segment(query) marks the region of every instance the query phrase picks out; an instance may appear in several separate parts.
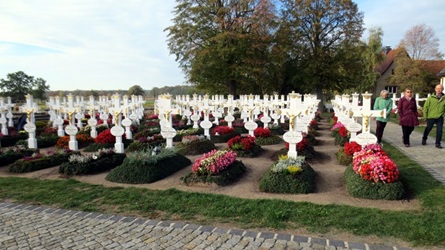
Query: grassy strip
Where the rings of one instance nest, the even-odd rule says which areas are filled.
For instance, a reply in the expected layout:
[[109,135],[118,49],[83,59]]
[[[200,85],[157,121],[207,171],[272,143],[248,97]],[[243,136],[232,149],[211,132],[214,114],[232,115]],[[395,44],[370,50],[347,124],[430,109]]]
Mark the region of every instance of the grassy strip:
[[386,211],[375,209],[336,205],[320,205],[304,202],[294,202],[279,200],[267,200],[259,199],[253,200],[236,198],[218,195],[184,192],[173,189],[158,191],[140,188],[106,188],[102,186],[81,183],[74,180],[42,180],[10,177],[6,178],[0,178],[0,200],[10,199],[23,203],[30,203],[48,205],[71,209],[100,212],[129,214],[152,218],[192,220],[207,224],[217,223],[232,223],[242,228],[263,228],[286,229],[299,228],[303,227],[313,232],[324,233],[334,229],[348,232],[358,235],[375,235],[379,237],[395,237],[419,245],[428,245],[445,246],[445,195],[445,188],[420,166],[406,157],[396,149],[386,143],[385,150],[399,167],[402,181],[412,194],[417,196],[422,203],[422,211]]

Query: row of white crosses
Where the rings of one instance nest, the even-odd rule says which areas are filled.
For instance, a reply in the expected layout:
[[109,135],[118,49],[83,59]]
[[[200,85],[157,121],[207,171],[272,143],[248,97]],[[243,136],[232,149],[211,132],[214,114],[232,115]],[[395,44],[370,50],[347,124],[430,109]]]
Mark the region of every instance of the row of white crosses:
[[[223,117],[228,122],[228,126],[231,127],[234,120],[232,113],[235,108],[239,108],[241,112],[241,117],[245,122],[244,126],[249,131],[249,135],[254,136],[254,131],[258,126],[255,121],[260,113],[263,112],[263,116],[261,120],[266,128],[273,118],[274,124],[278,124],[280,117],[283,123],[286,116],[290,121],[290,131],[284,137],[286,141],[290,143],[288,157],[297,157],[296,145],[302,138],[302,132],[306,132],[310,122],[314,117],[319,101],[312,95],[304,95],[304,103],[301,100],[302,95],[292,92],[286,101],[283,95],[280,100],[278,95],[272,96],[264,95],[262,100],[259,95],[248,95],[240,96],[240,100],[234,100],[230,94],[226,100],[223,96],[213,96],[210,101],[207,95],[202,97],[195,94],[191,100],[189,96],[176,96],[176,102],[179,108],[183,109],[182,114],[193,121],[194,127],[198,127],[198,122],[201,118],[200,112],[204,113],[203,121],[199,124],[204,130],[205,136],[210,138],[209,129],[213,125],[209,120],[208,116],[211,112],[215,118],[215,124],[218,124],[219,117]],[[157,109],[162,109],[158,107],[162,96],[158,101]],[[226,108],[227,114],[223,114]],[[189,110],[193,108],[193,113]]]
[[[87,108],[90,112],[91,118],[86,122],[91,126],[91,130],[90,134],[92,138],[98,137],[96,127],[98,122],[95,115],[96,111],[100,113],[99,118],[106,123],[110,113],[113,116],[112,123],[114,125],[111,129],[111,133],[116,137],[115,151],[119,153],[124,153],[122,137],[125,132],[127,139],[132,139],[132,134],[130,128],[133,121],[139,122],[143,115],[143,100],[142,96],[133,96],[130,103],[127,96],[122,97],[117,94],[112,96],[111,100],[104,96],[99,97],[97,102],[92,95],[87,103],[82,97],[76,97],[76,103],[70,93],[61,104],[60,97],[50,98],[48,105],[52,111],[53,124],[58,127],[58,135],[63,136],[67,133],[70,137],[69,146],[70,150],[78,150],[77,141],[75,137],[78,131],[83,126],[81,121]],[[69,119],[69,124],[63,131],[63,121],[62,117]],[[74,125],[74,117],[79,121]],[[126,117],[122,120],[122,115]]]
[[[351,132],[351,136],[350,141],[356,141],[359,145],[364,146],[370,144],[376,143],[377,139],[375,135],[371,133],[371,122],[370,124],[371,117],[382,117],[386,118],[387,115],[386,110],[371,110],[371,96],[373,95],[367,92],[360,95],[363,97],[362,102],[362,106],[358,106],[358,100],[359,94],[356,93],[352,94],[352,103],[350,103],[350,96],[348,95],[336,96],[332,102],[334,111],[338,117],[338,121],[345,125],[347,129]],[[362,124],[357,123],[357,118],[362,118]],[[358,135],[355,134],[360,131],[362,132]]]

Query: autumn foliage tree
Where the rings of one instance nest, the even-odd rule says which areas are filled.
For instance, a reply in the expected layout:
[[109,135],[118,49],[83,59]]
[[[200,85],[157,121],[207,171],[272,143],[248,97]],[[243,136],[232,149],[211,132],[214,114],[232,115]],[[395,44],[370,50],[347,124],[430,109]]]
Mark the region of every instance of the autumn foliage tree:
[[420,24],[413,27],[406,32],[404,37],[401,41],[399,47],[404,48],[411,59],[416,60],[435,60],[443,58],[444,54],[439,51],[439,40],[436,36],[434,30],[429,26],[425,24]]
[[276,17],[274,11],[274,7],[269,0],[214,0],[210,1],[188,0],[177,0],[178,4],[174,10],[175,16],[173,20],[174,24],[166,29],[168,33],[168,46],[171,53],[176,55],[176,59],[188,78],[189,82],[196,84],[198,88],[206,89],[210,92],[234,95],[251,91],[264,93],[273,89],[271,84],[274,76],[274,68],[272,43],[273,39],[272,34]]

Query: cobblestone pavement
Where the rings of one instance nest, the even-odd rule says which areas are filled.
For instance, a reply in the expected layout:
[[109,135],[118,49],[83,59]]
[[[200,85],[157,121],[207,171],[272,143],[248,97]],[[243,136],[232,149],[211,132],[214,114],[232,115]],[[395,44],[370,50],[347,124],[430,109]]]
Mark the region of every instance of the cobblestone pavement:
[[[388,122],[383,135],[383,141],[389,143],[393,146],[397,148],[407,156],[417,162],[421,165],[439,181],[445,185],[445,148],[439,149],[435,147],[435,138],[430,135],[427,141],[427,145],[421,145],[422,137],[422,133],[413,131],[410,138],[411,147],[405,147],[402,140],[402,131],[401,127],[397,124],[390,122]],[[442,146],[445,146],[445,142],[442,142]]]
[[178,222],[150,220],[133,217],[125,217],[117,215],[111,215],[50,208],[30,205],[23,205],[0,202],[0,249],[18,249],[22,250],[31,249],[135,249],[262,249],[374,249],[384,250],[407,249],[381,245],[371,245],[355,242],[348,242],[286,234],[226,229],[217,227],[197,225]]

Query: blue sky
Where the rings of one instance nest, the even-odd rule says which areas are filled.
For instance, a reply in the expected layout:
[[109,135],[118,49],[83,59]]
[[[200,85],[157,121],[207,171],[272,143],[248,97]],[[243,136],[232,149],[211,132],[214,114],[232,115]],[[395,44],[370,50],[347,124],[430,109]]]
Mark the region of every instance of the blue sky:
[[[175,5],[175,0],[128,0],[124,1],[110,0],[75,0],[71,1],[49,0],[1,0],[0,8],[0,78],[6,79],[8,73],[23,71],[27,74],[45,79],[52,90],[94,89],[98,90],[115,89],[125,90],[136,84],[140,85],[145,89],[156,87],[180,85],[184,83],[184,77],[173,55],[169,55],[166,42],[166,33],[162,31],[170,24],[173,17],[172,11]],[[364,14],[365,28],[381,26],[384,32],[383,44],[396,47],[408,29],[415,25],[424,23],[431,26],[440,40],[440,50],[445,53],[445,17],[442,12],[445,8],[445,0],[404,0],[361,0],[355,2]],[[367,36],[365,32],[363,39]]]

